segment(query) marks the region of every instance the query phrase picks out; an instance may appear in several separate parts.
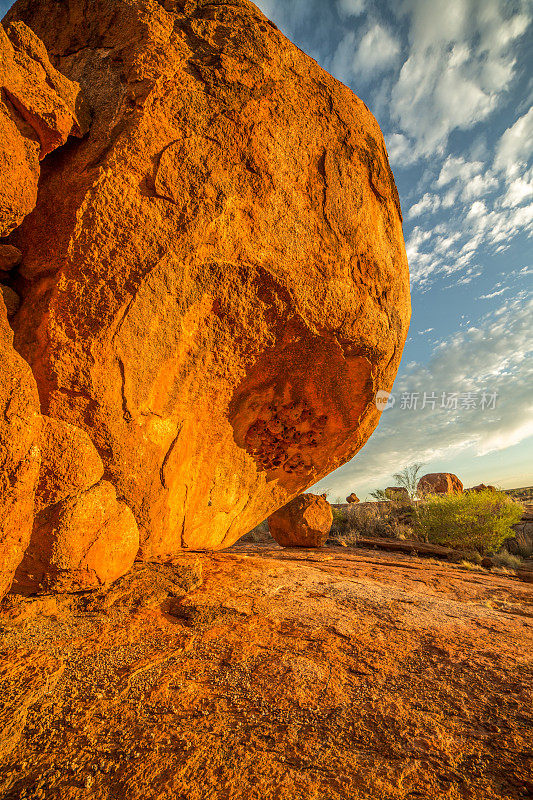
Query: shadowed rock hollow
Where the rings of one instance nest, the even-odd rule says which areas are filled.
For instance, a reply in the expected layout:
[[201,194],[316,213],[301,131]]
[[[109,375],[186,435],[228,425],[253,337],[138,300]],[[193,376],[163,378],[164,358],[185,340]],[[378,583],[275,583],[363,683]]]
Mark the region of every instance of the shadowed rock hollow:
[[373,401],[375,391],[391,389],[406,336],[410,313],[408,276],[398,196],[378,125],[365,104],[286,39],[251,3],[75,0],[66,4],[19,0],[7,20],[23,20],[45,44],[54,67],[81,86],[92,113],[90,132],[80,141],[74,139],[43,162],[37,207],[10,239],[24,253],[18,277],[24,302],[13,322],[16,347],[33,369],[44,415],[87,431],[104,465],[104,478],[133,512],[140,531],[142,556],[153,559],[183,548],[226,547],[276,509],[355,454],[374,430],[380,415]]

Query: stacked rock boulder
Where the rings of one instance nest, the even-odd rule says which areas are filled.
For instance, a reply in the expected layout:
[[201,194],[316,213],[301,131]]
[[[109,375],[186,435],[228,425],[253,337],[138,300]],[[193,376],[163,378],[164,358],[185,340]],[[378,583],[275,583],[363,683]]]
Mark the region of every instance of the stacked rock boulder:
[[[3,21],[15,62],[34,69],[20,54],[30,47],[45,89],[32,77],[35,96],[23,101],[5,82],[1,120],[22,155],[17,169],[28,190],[0,201],[5,226],[0,265],[7,264],[8,286],[21,296],[21,307],[10,316],[15,351],[28,363],[40,397],[42,431],[32,433],[32,444],[43,453],[32,542],[17,577],[21,585],[79,585],[107,579],[128,568],[139,528],[141,559],[163,558],[181,548],[227,547],[272,512],[350,458],[361,448],[380,420],[374,394],[392,387],[407,333],[410,312],[409,285],[399,201],[379,127],[364,103],[290,43],[252,3],[197,0],[161,4],[155,0],[73,0],[67,4],[19,0]],[[87,557],[89,543],[95,541],[90,512],[107,508],[98,519],[110,542],[102,549],[119,554],[122,528],[125,559],[107,572]],[[42,109],[53,91],[57,106],[50,114]],[[61,457],[57,442],[69,443]]]
[[[0,419],[0,594],[5,594],[15,576],[15,588],[20,591],[88,588],[110,582],[131,567],[140,541],[136,523],[127,506],[117,503],[114,486],[101,480],[105,469],[87,431],[41,414],[38,387],[30,367],[13,346],[13,323],[19,304],[17,269],[22,259],[22,251],[4,240],[0,245],[0,405],[3,409]],[[0,236],[8,236],[36,206],[41,161],[51,152],[65,143],[70,135],[81,137],[89,130],[90,114],[79,84],[66,78],[51,63],[44,44],[22,20],[0,25],[0,161],[3,179],[0,185]]]
[[[0,185],[0,236],[5,236],[20,224],[26,215],[36,206],[40,162],[47,154],[65,143],[70,134],[81,136],[87,131],[89,124],[89,113],[78,83],[69,80],[52,66],[43,42],[21,21],[15,20],[0,26],[0,167],[2,178]],[[6,255],[9,263],[9,248],[2,247],[0,254],[0,269],[4,269]]]

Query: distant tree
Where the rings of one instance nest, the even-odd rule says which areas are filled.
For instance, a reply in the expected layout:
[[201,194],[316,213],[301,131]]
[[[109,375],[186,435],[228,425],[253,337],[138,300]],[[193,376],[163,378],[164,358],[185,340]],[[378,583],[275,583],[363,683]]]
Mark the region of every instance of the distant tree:
[[[406,467],[399,472],[394,474],[393,477],[397,487],[404,488],[408,493],[410,500],[415,500],[416,492],[418,481],[418,476],[424,465],[419,463],[415,463]],[[370,493],[370,497],[378,501],[386,501],[392,499],[384,489],[377,489]]]
[[394,474],[393,478],[397,485],[398,486],[404,488],[408,493],[411,500],[415,500],[419,476],[419,474],[424,465],[420,463],[413,463],[399,472]]

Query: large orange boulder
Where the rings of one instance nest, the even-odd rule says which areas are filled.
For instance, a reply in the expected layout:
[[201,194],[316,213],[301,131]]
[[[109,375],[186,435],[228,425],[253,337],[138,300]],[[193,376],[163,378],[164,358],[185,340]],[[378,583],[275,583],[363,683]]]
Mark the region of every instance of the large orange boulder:
[[136,515],[144,558],[158,558],[182,548],[227,547],[276,509],[349,459],[362,447],[380,420],[375,391],[391,389],[406,337],[410,313],[408,272],[399,201],[379,126],[365,104],[292,44],[248,1],[72,0],[68,3],[19,1],[7,15],[8,21],[23,20],[45,44],[56,69],[81,86],[90,103],[93,119],[88,135],[45,161],[36,209],[13,235],[11,243],[22,251],[23,303],[14,320],[16,346],[34,370],[45,415],[86,430],[104,462],[106,477]]
[[426,494],[459,494],[463,492],[463,484],[456,475],[449,473],[432,473],[422,476],[417,485],[417,493],[420,497]]
[[74,591],[91,589],[108,585],[128,571],[133,565],[139,544],[138,528],[132,513],[125,504],[117,500],[114,487],[108,481],[102,481],[85,492],[50,506],[37,514],[30,542],[23,559],[16,572],[13,591],[26,594],[50,591]]
[[313,548],[323,546],[326,542],[333,520],[333,511],[325,497],[306,493],[295,498],[268,518],[268,524],[271,535],[277,543],[284,547],[296,547]]
[[[0,184],[0,236],[4,236],[14,229],[33,208],[36,202],[40,160],[54,149],[65,143],[70,133],[79,136],[86,131],[89,121],[88,110],[82,99],[78,84],[69,80],[54,68],[50,61],[44,45],[32,31],[21,20],[0,25],[0,173],[2,177]],[[3,256],[0,252],[0,269],[3,262]]]
[[22,558],[29,541],[33,522],[34,499],[41,459],[39,445],[41,426],[37,388],[29,367],[12,346],[12,332],[8,324],[6,310],[0,293],[0,599],[5,594],[11,584],[15,570]]

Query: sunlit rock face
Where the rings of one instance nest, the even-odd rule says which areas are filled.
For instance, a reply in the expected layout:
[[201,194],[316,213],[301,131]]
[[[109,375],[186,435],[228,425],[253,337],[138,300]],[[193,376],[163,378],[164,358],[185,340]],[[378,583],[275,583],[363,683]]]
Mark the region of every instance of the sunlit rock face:
[[12,346],[13,335],[8,323],[6,308],[0,294],[0,599],[7,592],[11,584],[15,570],[22,558],[29,542],[33,523],[34,500],[41,460],[39,445],[42,421],[36,384],[29,367]]
[[[87,130],[89,121],[88,110],[81,96],[79,86],[57,71],[50,62],[45,46],[23,21],[15,21],[4,26],[0,24],[0,164],[2,179],[0,183],[0,237],[9,234],[36,205],[40,160],[53,150],[64,144],[70,134],[81,136]],[[4,267],[2,255],[0,251],[0,271]]]
[[295,498],[268,518],[269,531],[277,543],[284,547],[293,547],[314,548],[321,547],[325,544],[333,522],[333,513],[332,508],[325,497],[307,493]]
[[419,481],[417,487],[417,492],[421,497],[425,494],[459,494],[463,492],[463,485],[459,478],[455,475],[450,473],[431,473],[423,476]]
[[104,478],[133,512],[140,531],[142,556],[155,559],[183,548],[224,547],[360,450],[378,423],[375,391],[391,389],[406,337],[410,313],[408,274],[398,197],[379,127],[363,102],[293,45],[249,2],[122,0],[76,0],[66,3],[19,0],[7,20],[23,20],[45,44],[54,67],[80,87],[91,108],[90,132],[48,156],[43,163],[36,208],[10,239],[21,252],[22,305],[13,322],[16,347],[32,367],[44,415],[87,431],[104,465]]

